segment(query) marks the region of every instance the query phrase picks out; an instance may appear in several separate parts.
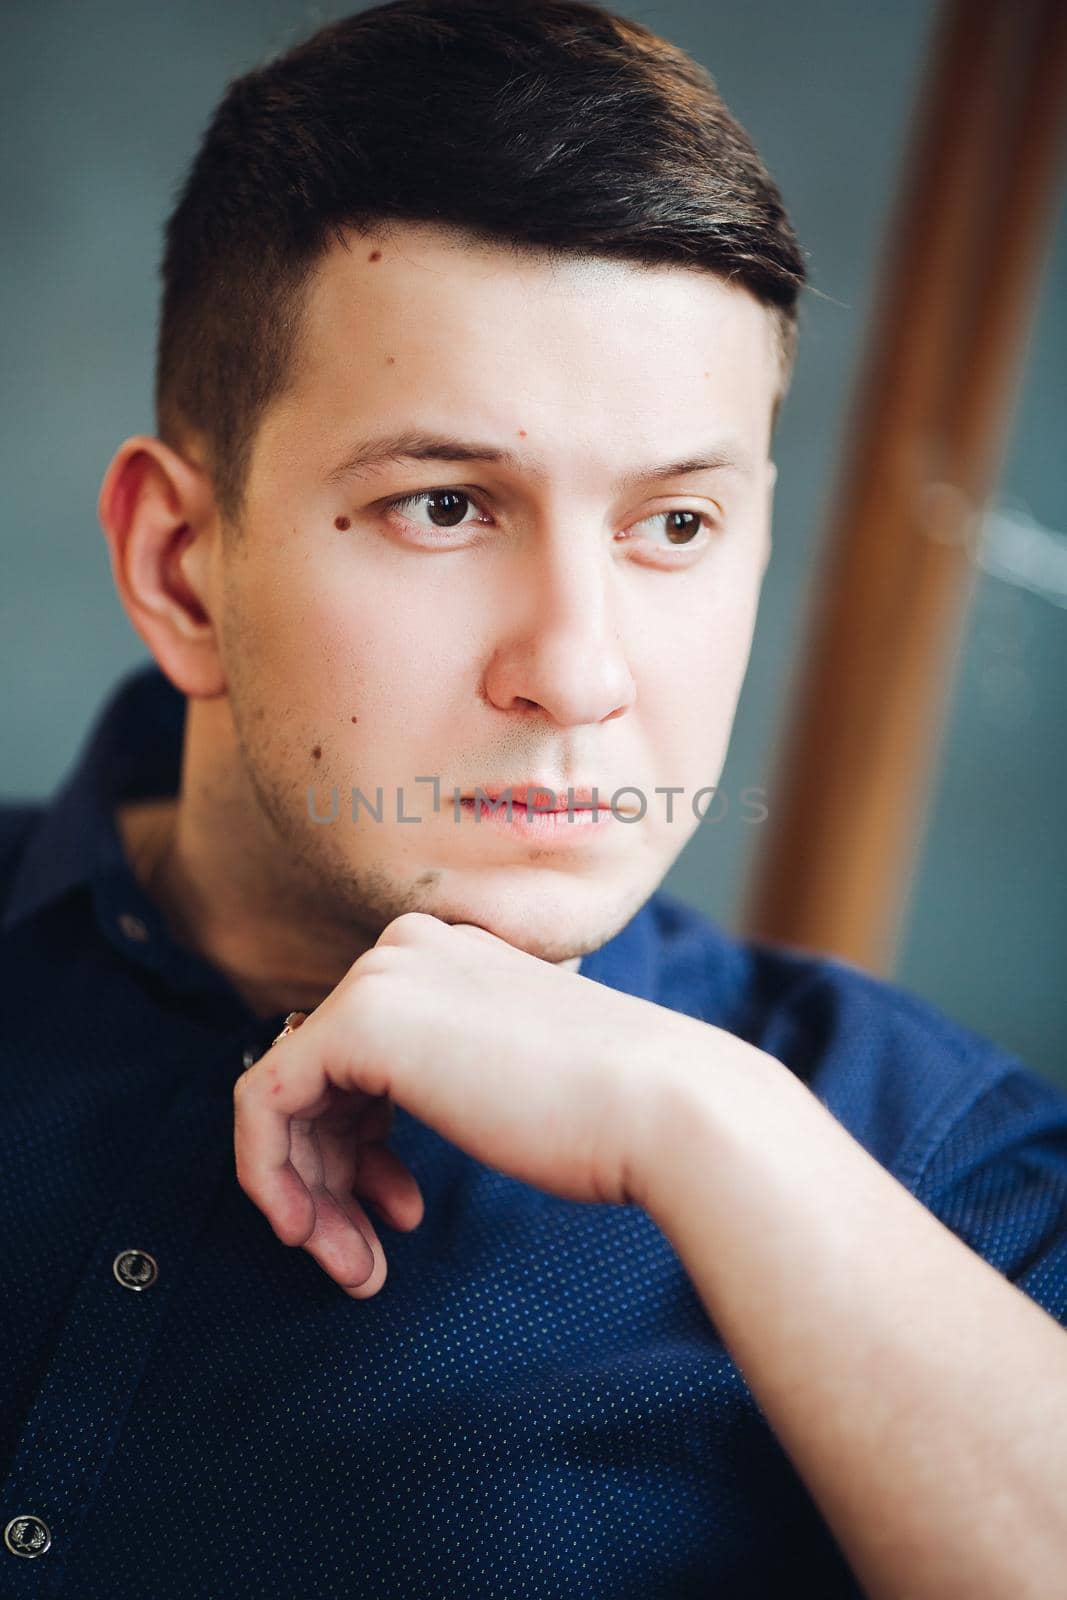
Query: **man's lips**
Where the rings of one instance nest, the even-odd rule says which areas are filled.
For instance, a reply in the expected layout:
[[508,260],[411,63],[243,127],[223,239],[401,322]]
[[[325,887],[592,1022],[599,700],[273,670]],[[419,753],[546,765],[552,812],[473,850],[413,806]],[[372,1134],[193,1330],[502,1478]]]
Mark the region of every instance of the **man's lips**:
[[[487,783],[478,786],[477,799],[500,803],[499,810],[506,810],[509,795],[513,811],[523,810],[532,814],[551,815],[558,812],[585,810],[610,811],[612,790],[606,786],[553,784],[524,782],[515,784]],[[476,797],[474,788],[461,796],[462,801],[473,803]],[[621,806],[617,810],[633,812],[636,808]]]

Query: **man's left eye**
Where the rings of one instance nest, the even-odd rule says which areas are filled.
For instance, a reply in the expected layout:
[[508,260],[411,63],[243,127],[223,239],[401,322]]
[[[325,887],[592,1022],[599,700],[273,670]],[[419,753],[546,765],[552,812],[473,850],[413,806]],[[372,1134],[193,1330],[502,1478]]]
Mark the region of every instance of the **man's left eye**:
[[633,526],[638,527],[666,523],[665,531],[668,545],[674,547],[685,547],[694,544],[702,529],[710,533],[715,525],[709,514],[682,508],[657,513]]

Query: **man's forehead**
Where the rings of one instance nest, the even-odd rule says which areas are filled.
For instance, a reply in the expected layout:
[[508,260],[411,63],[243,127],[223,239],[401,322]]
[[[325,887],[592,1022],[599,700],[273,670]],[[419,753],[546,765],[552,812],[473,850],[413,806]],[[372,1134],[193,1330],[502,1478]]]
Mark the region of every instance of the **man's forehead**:
[[[349,228],[326,248],[308,282],[308,304],[319,303],[332,316],[339,310],[391,312],[400,320],[411,310],[412,297],[431,297],[444,309],[448,307],[450,289],[491,294],[517,314],[528,296],[535,295],[539,307],[545,302],[578,300],[594,311],[597,298],[623,298],[637,306],[703,310],[718,321],[749,322],[756,326],[769,321],[767,311],[741,282],[731,282],[702,265],[685,262],[662,263],[492,238],[460,229],[419,222],[398,222],[363,234]],[[388,292],[391,282],[404,285],[394,298]],[[615,338],[627,330],[612,328]]]
[[[743,470],[764,452],[760,435],[778,375],[770,315],[747,291],[683,266],[667,278],[626,263],[576,258],[573,266],[583,292],[556,322],[528,297],[531,284],[562,292],[567,262],[519,257],[504,244],[467,240],[439,229],[412,225],[336,242],[318,300],[302,329],[293,383],[274,411],[276,426],[302,433],[313,426],[319,481],[349,478],[377,458],[416,459],[422,433],[491,444],[479,458],[514,447],[523,429],[532,436],[523,458],[552,440],[560,426],[612,436],[633,464],[662,464],[715,452],[724,453]],[[430,442],[420,458],[456,462],[474,455],[468,446],[449,453]],[[600,316],[595,299],[612,281],[625,287]],[[668,299],[664,308],[653,302],[661,285]],[[495,275],[491,284],[485,275],[489,258]],[[699,301],[685,298],[695,284]]]
[[[460,264],[473,275],[511,271],[518,276],[535,276],[564,285],[568,280],[607,281],[627,268],[637,272],[662,270],[639,260],[630,261],[615,253],[599,253],[587,247],[570,248],[496,236],[458,225],[404,219],[380,222],[363,230],[348,228],[335,235],[321,258],[321,264],[342,271],[353,264],[364,263],[374,266],[402,259],[408,265],[431,272]],[[680,263],[678,271],[698,270]]]

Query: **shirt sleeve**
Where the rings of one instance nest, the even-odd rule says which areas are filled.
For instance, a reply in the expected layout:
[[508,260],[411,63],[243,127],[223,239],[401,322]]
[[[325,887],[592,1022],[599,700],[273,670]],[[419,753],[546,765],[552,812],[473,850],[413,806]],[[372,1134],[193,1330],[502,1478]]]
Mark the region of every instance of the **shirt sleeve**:
[[967,1244],[1062,1324],[1067,1325],[1067,1095],[1024,1065],[1016,1065],[994,1081],[953,1126],[926,1165],[915,1190],[916,1197]]

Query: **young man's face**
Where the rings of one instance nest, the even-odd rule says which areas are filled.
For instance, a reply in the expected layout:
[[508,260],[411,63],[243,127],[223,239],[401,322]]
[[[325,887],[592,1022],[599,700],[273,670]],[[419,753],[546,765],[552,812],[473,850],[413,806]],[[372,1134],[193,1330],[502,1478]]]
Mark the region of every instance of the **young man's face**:
[[[548,961],[570,960],[610,939],[654,890],[699,823],[693,797],[719,779],[746,664],[766,558],[774,469],[768,459],[770,417],[778,376],[769,314],[745,291],[693,270],[604,262],[521,260],[504,248],[460,245],[429,226],[406,225],[328,252],[312,289],[294,387],[266,411],[254,446],[243,541],[224,552],[223,662],[239,746],[260,803],[332,913],[380,925],[410,908],[481,925]],[[565,804],[567,786],[596,786],[601,805],[645,813],[625,820],[605,809],[593,825],[560,820],[544,835],[483,817],[453,805],[454,792],[541,781]],[[339,477],[338,466],[377,438],[411,433],[489,446],[506,459],[379,459]],[[657,477],[654,469],[710,456],[724,464]],[[361,802],[353,821],[353,788],[375,805],[381,788],[381,822]],[[406,494],[424,497],[393,511],[385,502]]]

